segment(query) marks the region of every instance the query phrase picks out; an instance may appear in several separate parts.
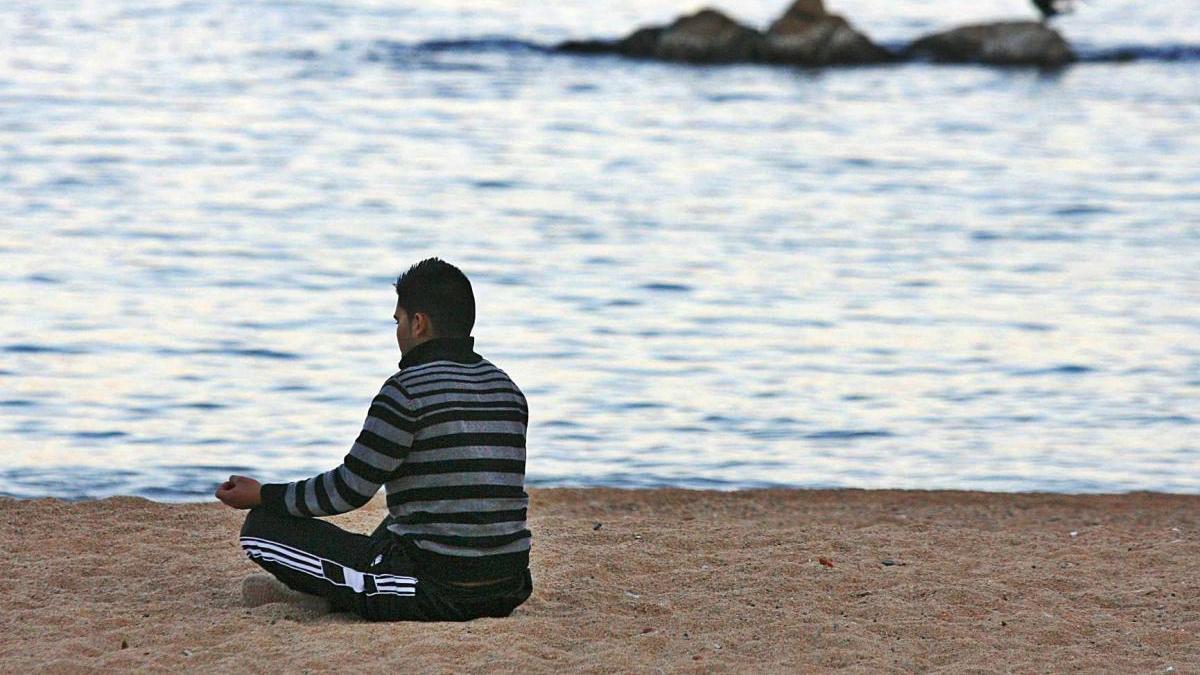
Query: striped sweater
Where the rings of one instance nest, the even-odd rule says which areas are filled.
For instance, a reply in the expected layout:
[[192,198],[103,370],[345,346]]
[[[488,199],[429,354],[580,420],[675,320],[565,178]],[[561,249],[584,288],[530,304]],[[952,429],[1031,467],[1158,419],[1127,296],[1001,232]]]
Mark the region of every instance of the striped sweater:
[[361,433],[338,468],[295,483],[262,485],[263,507],[297,517],[326,516],[350,511],[365,504],[382,486],[386,489],[389,528],[425,575],[449,581],[468,581],[522,574],[528,565],[531,536],[526,524],[528,497],[523,488],[528,411],[525,396],[505,373],[473,351],[473,338],[438,338],[421,344],[405,353],[398,372],[388,379],[372,402]]

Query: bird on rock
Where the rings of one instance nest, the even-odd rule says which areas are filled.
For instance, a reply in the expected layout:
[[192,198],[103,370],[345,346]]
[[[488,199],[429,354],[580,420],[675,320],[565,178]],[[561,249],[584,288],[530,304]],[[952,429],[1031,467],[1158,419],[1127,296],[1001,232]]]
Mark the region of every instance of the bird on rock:
[[1041,13],[1044,21],[1060,14],[1067,13],[1073,10],[1075,3],[1071,0],[1032,0],[1033,4]]

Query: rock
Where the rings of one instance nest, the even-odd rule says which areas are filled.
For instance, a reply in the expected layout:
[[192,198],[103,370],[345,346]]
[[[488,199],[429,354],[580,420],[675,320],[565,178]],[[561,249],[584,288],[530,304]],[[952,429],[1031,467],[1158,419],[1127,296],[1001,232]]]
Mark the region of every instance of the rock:
[[911,44],[905,51],[905,56],[942,62],[964,63],[973,62],[1000,65],[1026,65],[1048,67],[1062,66],[1075,60],[1075,54],[1065,39],[1056,31],[1041,23],[1032,21],[1021,21],[970,25],[921,38]]
[[821,0],[795,0],[783,15],[773,23],[766,34],[744,25],[714,9],[704,9],[694,14],[681,17],[666,27],[644,27],[617,41],[590,40],[565,42],[556,47],[560,51],[585,54],[616,53],[630,57],[701,63],[768,62],[798,65],[820,65],[876,63],[894,60],[895,56],[854,29],[844,18],[827,13]]
[[617,43],[617,52],[625,56],[639,58],[653,58],[661,35],[665,30],[661,27],[646,27],[638,30]]
[[[761,60],[764,55],[765,40],[762,34],[756,30],[743,25],[713,9],[704,9],[692,15],[681,17],[660,32],[652,55],[659,59],[700,63],[718,63]],[[632,41],[638,32],[623,41]]]
[[861,64],[886,62],[894,59],[893,55],[856,30],[841,16],[827,14],[821,0],[797,0],[769,28],[766,34],[768,61],[800,65]]
[[784,16],[792,15],[816,19],[822,17],[829,16],[822,0],[795,0],[791,6],[785,11]]
[[563,42],[557,45],[555,49],[563,52],[585,54],[593,54],[614,53],[618,51],[616,42],[603,40],[573,40]]
[[612,53],[634,58],[654,58],[659,39],[665,29],[661,27],[644,27],[624,38],[616,41],[606,40],[584,40],[563,42],[556,46],[555,50],[562,52],[582,54],[599,54]]
[[555,48],[559,51],[586,54],[615,53],[634,58],[650,58],[697,63],[724,63],[744,61],[762,61],[765,53],[765,39],[760,32],[740,24],[716,10],[704,9],[692,15],[681,17],[667,27],[644,27],[617,41],[588,40],[564,42]]

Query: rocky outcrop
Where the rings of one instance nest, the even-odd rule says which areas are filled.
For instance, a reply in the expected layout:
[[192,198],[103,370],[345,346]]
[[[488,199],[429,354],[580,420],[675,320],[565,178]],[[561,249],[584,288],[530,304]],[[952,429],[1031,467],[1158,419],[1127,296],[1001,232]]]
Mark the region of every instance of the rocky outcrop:
[[764,62],[806,66],[817,66],[878,63],[906,59],[946,62],[1057,67],[1074,61],[1076,57],[1070,46],[1058,32],[1042,23],[1027,21],[991,23],[967,26],[925,37],[913,42],[900,56],[889,52],[858,31],[844,18],[827,12],[822,0],[796,0],[764,33],[742,24],[716,10],[706,9],[678,19],[668,26],[643,27],[623,39],[612,41],[580,41],[563,43],[556,48],[561,51],[580,53],[614,53],[626,56],[698,63]]
[[821,0],[796,0],[780,18],[773,23],[765,34],[742,24],[714,9],[704,9],[692,15],[681,17],[669,26],[643,28],[618,41],[574,41],[560,44],[557,50],[578,53],[618,53],[626,56],[698,63],[769,62],[813,66],[840,64],[875,63],[893,60],[894,56],[857,31],[842,17],[827,13]]
[[893,60],[893,55],[853,28],[843,17],[827,13],[821,0],[797,0],[769,28],[766,34],[767,58],[772,62],[814,66],[819,65],[878,63]]
[[765,53],[765,40],[762,34],[756,30],[743,25],[715,10],[705,9],[692,15],[679,18],[660,33],[652,56],[658,59],[699,63],[710,63],[752,61],[762,60]]
[[941,62],[964,63],[982,63],[998,65],[1023,65],[1047,67],[1062,66],[1075,60],[1075,54],[1065,39],[1056,31],[1041,23],[1028,21],[971,25],[924,37],[912,43],[904,52],[905,57]]
[[646,27],[638,30],[615,44],[615,51],[625,56],[637,58],[653,58],[660,37],[664,29],[660,27]]
[[704,9],[692,15],[681,17],[667,27],[644,27],[617,41],[573,41],[558,45],[557,50],[578,53],[615,53],[634,58],[649,58],[696,63],[723,63],[757,61],[764,61],[766,40],[759,31],[741,24],[716,10]]

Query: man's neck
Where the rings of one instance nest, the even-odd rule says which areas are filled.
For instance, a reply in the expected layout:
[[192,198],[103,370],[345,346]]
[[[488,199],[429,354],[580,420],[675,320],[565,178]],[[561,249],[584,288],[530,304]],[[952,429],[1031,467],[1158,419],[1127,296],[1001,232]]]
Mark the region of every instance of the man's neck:
[[398,366],[402,369],[434,361],[446,360],[462,363],[476,363],[482,358],[473,351],[474,339],[469,337],[435,337],[422,342],[410,348],[403,356]]

